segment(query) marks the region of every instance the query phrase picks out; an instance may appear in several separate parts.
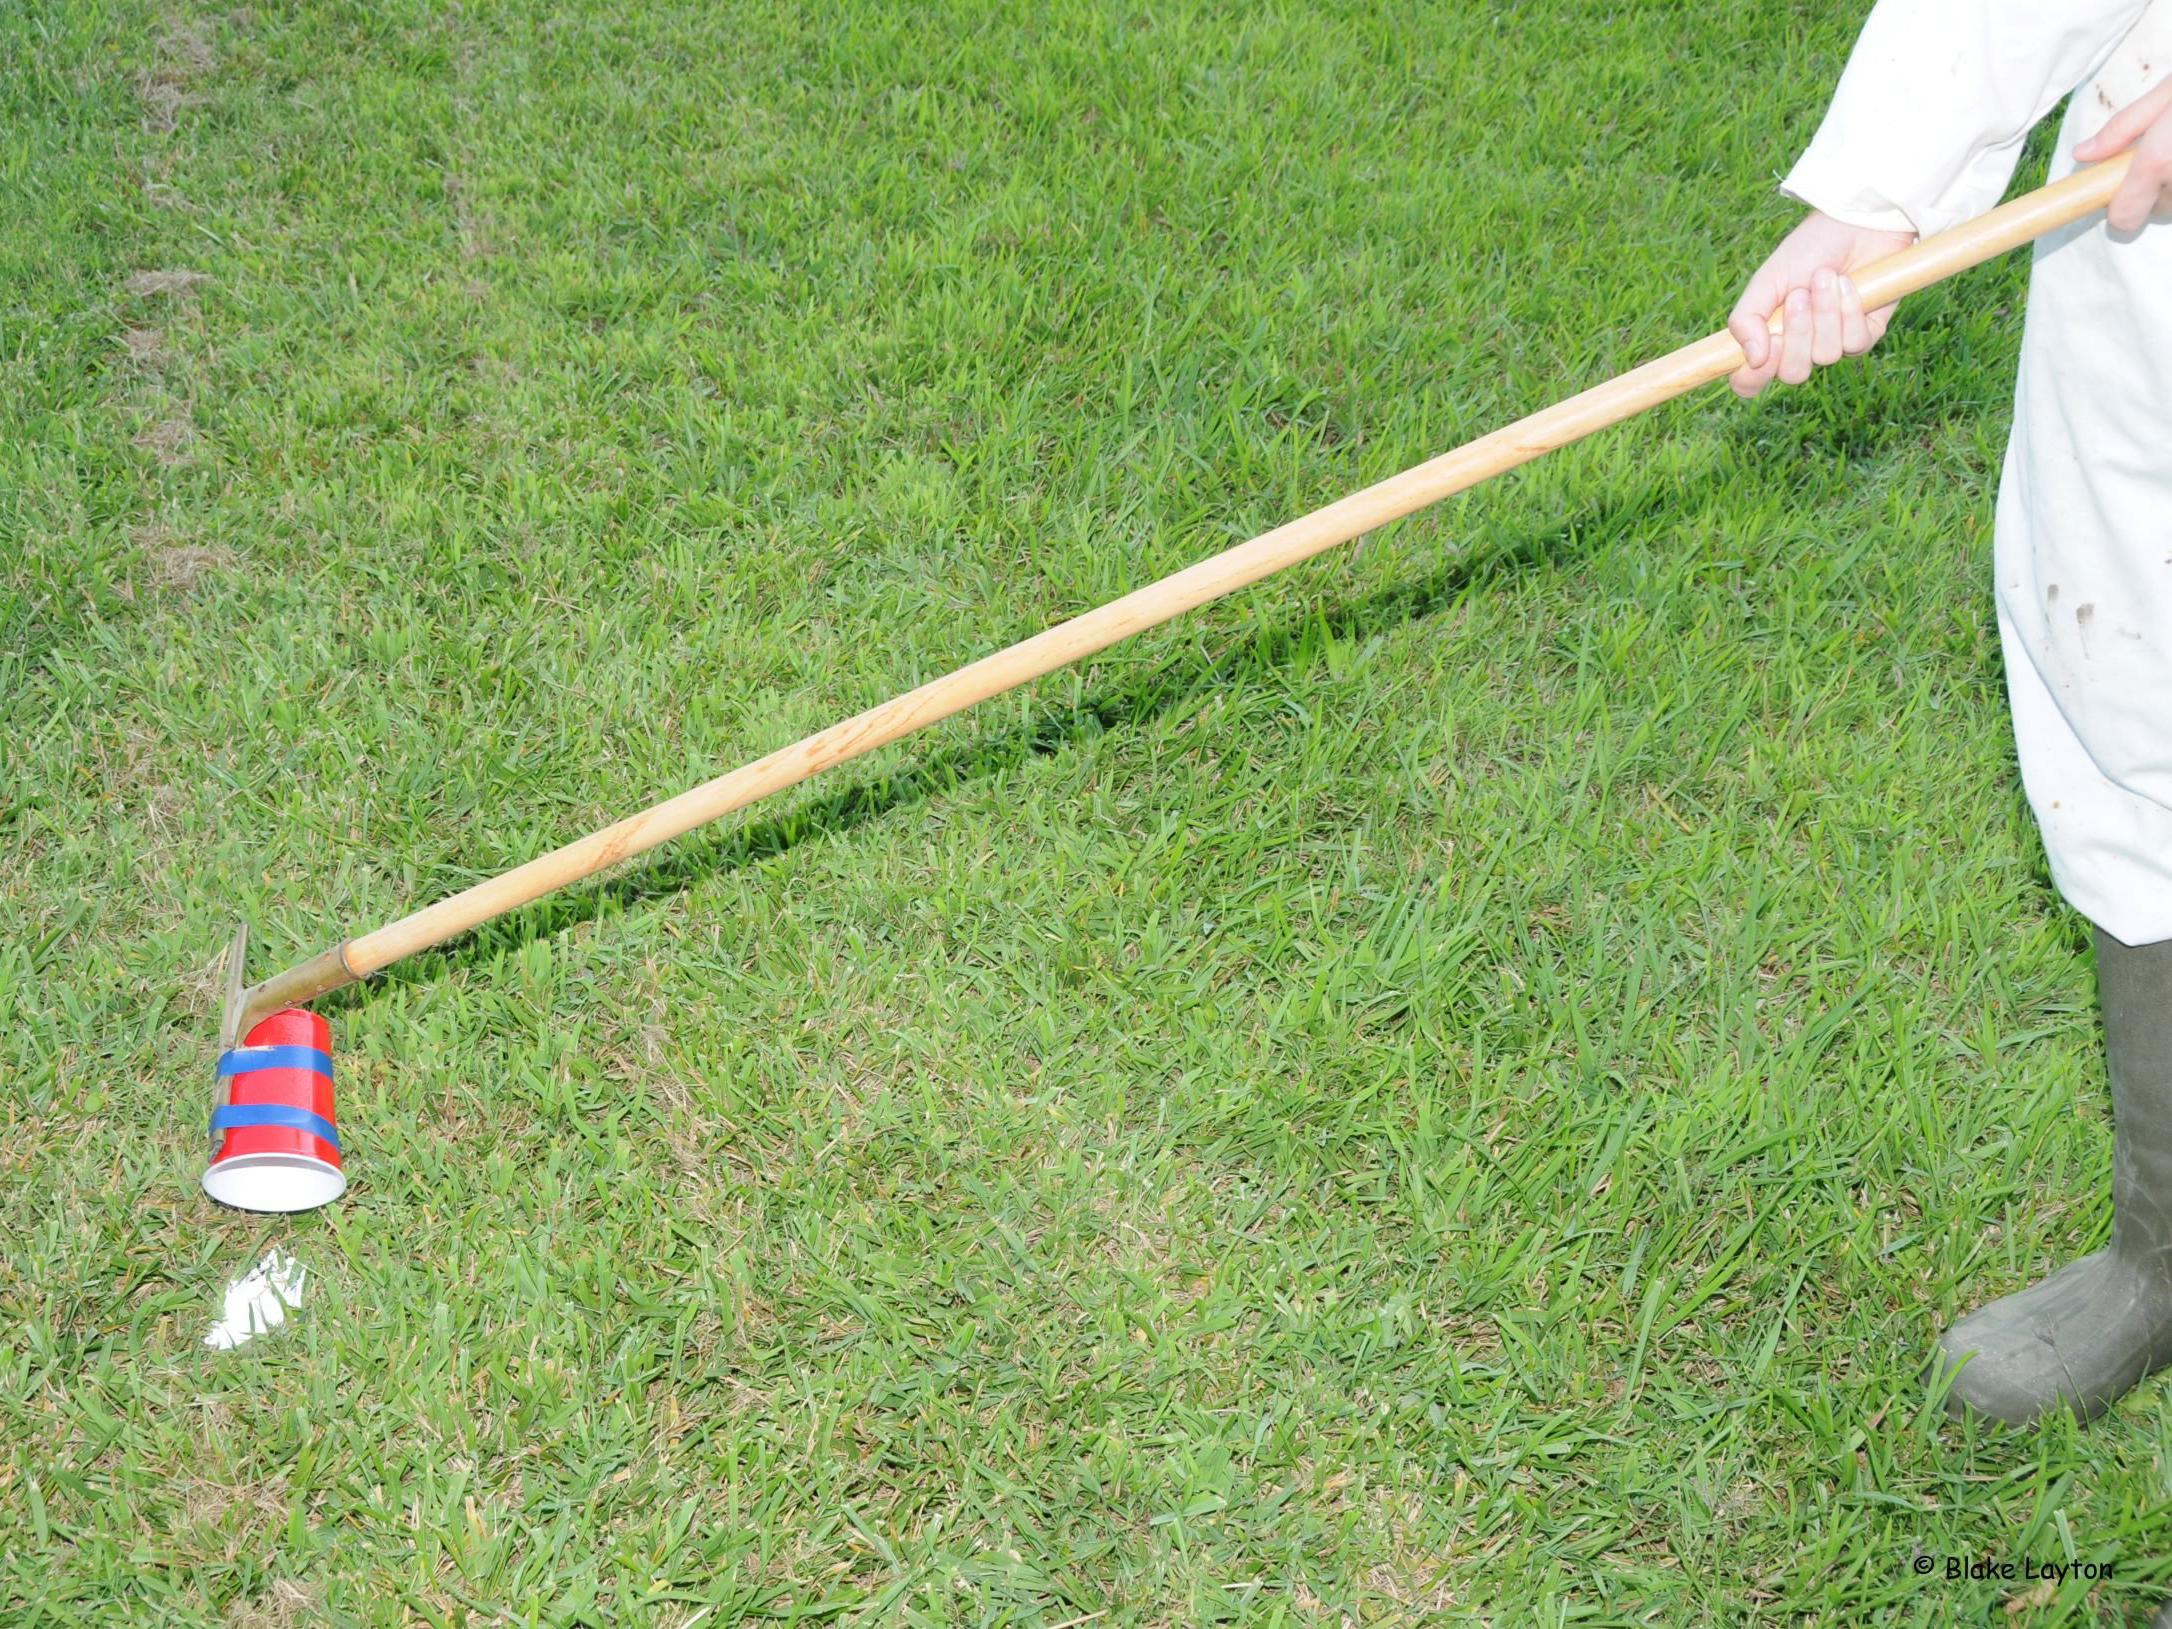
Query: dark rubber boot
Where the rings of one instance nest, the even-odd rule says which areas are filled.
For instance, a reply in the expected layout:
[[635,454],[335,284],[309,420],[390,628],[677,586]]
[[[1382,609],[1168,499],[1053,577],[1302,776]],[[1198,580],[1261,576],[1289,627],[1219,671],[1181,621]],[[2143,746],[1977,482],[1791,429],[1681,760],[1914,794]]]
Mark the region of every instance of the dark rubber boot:
[[2113,1222],[2109,1246],[2065,1267],[2027,1289],[1983,1307],[1941,1335],[1942,1365],[1960,1367],[1947,1398],[1947,1409],[2023,1425],[2063,1406],[2091,1419],[2172,1357],[2172,941],[2133,948],[2099,932],[2096,945],[2114,1118]]

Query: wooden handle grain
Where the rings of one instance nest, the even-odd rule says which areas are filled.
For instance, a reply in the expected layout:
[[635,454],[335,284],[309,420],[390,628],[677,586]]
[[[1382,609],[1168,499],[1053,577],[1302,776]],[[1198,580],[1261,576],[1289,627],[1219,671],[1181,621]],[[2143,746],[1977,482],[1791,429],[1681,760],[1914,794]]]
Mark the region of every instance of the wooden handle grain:
[[[705,824],[1474,485],[1733,372],[1744,359],[1738,342],[1723,330],[882,703],[636,814],[347,942],[249,991],[247,1019],[353,981]],[[1855,279],[1866,309],[1878,308],[2098,210],[2108,202],[2128,167],[2124,156],[2034,192],[1864,269]]]

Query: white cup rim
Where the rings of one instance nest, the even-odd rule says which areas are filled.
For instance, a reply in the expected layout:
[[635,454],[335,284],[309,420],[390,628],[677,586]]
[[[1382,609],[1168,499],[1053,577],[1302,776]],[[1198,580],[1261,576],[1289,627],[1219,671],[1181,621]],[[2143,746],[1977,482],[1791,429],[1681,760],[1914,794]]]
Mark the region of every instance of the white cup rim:
[[340,1197],[347,1184],[341,1167],[310,1155],[264,1152],[237,1155],[214,1162],[203,1174],[202,1186],[208,1197],[232,1208],[252,1212],[291,1213],[315,1209]]

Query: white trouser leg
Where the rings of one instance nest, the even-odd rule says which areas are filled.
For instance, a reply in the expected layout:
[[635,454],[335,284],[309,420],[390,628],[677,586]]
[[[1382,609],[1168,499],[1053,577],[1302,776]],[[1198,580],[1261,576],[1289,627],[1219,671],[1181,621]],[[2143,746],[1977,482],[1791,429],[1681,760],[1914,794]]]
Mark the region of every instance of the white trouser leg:
[[[2159,221],[2120,241],[2098,220],[2047,238],[2036,254],[1996,535],[1996,581],[2011,703],[2025,783],[2061,893],[2082,913],[2125,944],[2172,940],[2172,222]],[[2053,170],[2069,170],[2071,146],[2140,87],[2171,72],[2172,0],[2160,0],[2098,78],[2075,94]]]
[[2024,785],[2040,827],[2056,886],[2071,905],[2123,943],[2141,946],[2172,938],[2172,810],[2124,789],[2102,773],[2068,723],[2002,611],[1999,624]]

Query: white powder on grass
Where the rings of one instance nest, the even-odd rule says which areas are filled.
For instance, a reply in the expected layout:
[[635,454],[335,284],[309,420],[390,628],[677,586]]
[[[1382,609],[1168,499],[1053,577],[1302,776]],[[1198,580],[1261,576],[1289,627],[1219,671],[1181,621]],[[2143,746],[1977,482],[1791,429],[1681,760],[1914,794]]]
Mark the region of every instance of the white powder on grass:
[[216,1350],[230,1350],[285,1323],[289,1314],[300,1310],[309,1273],[295,1258],[274,1247],[250,1271],[227,1284],[221,1316],[204,1335],[204,1345]]

